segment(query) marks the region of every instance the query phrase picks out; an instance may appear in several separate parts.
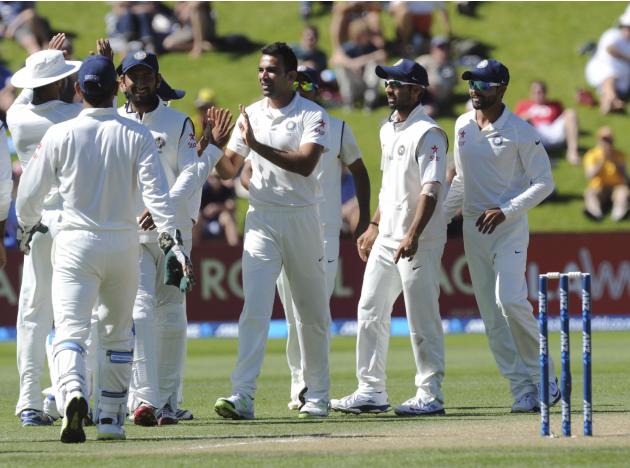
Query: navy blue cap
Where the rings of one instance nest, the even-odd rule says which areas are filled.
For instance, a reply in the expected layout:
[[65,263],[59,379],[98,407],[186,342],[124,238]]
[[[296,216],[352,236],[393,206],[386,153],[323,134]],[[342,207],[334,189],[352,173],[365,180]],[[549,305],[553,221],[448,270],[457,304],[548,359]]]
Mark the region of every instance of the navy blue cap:
[[117,75],[113,63],[109,58],[99,55],[93,55],[84,60],[78,72],[77,78],[81,91],[86,94],[92,96],[104,95],[113,92],[117,82]]
[[123,59],[121,63],[116,70],[119,75],[124,75],[130,68],[140,65],[150,69],[157,73],[159,72],[159,66],[157,56],[154,54],[140,50],[133,52],[129,52]]
[[164,79],[162,79],[158,88],[157,91],[158,96],[164,101],[178,100],[184,97],[186,93],[184,90],[175,89],[170,86]]
[[509,83],[510,76],[507,67],[497,60],[490,59],[480,61],[472,70],[465,71],[462,75],[462,79],[467,80],[477,80],[486,82],[497,83],[504,85]]
[[376,68],[376,73],[380,78],[387,79],[387,78],[394,79],[409,83],[424,86],[429,86],[428,74],[424,67],[412,60],[408,59],[401,59],[392,66],[388,67],[379,65]]
[[319,87],[319,73],[315,70],[309,67],[303,66],[302,65],[297,67],[298,76],[298,80],[313,83],[315,87]]

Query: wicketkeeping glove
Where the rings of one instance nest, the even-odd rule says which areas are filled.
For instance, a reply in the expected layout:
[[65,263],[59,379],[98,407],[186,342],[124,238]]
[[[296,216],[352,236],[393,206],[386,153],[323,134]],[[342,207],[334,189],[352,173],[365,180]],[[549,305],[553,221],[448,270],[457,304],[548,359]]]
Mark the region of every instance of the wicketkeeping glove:
[[49,231],[48,227],[40,222],[39,221],[36,225],[29,229],[25,229],[23,226],[19,225],[17,231],[16,235],[16,239],[18,242],[20,250],[26,255],[30,254],[31,247],[30,245],[33,237],[37,233],[45,234]]
[[162,232],[158,237],[158,243],[165,256],[165,271],[164,284],[178,287],[183,294],[191,291],[195,283],[195,279],[192,268],[192,263],[183,250],[180,232],[177,230],[175,234],[175,239],[168,232]]

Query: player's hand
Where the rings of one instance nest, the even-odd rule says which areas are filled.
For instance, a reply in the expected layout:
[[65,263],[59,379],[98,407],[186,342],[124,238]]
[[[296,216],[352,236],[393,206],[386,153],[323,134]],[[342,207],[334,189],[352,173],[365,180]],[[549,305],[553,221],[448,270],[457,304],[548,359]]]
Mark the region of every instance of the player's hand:
[[155,230],[156,226],[152,218],[152,216],[148,209],[145,208],[145,209],[140,216],[138,223],[142,230],[147,231]]
[[194,275],[193,268],[192,264],[189,258],[184,252],[180,245],[174,245],[171,249],[170,253],[174,254],[181,267],[183,274],[179,284],[179,288],[182,293],[186,293],[190,292],[195,284],[196,280]]
[[477,220],[475,225],[478,229],[478,231],[484,234],[492,234],[498,225],[502,223],[506,219],[503,213],[500,208],[496,207],[484,211]]
[[366,262],[372,249],[372,247],[378,235],[378,228],[373,224],[369,224],[366,230],[357,240],[357,247],[359,256],[362,261]]
[[2,242],[0,242],[0,270],[5,268],[3,267],[5,267],[7,263],[7,259],[6,252],[5,248]]
[[20,250],[27,256],[30,252],[32,239],[39,233],[44,234],[48,232],[48,227],[40,222],[39,221],[36,225],[31,228],[26,228],[22,226],[18,226],[16,237]]
[[205,140],[205,144],[212,144],[222,149],[227,144],[234,125],[232,122],[232,115],[229,109],[212,107],[207,110],[202,123],[203,125],[203,131],[202,140]]
[[114,54],[110,44],[109,40],[104,38],[98,38],[96,44],[97,54],[105,57],[113,61],[114,59]]
[[239,106],[241,114],[244,118],[243,122],[238,124],[241,131],[243,140],[244,140],[246,145],[252,148],[257,144],[254,134],[253,130],[250,123],[249,118],[244,106],[242,105]]
[[400,258],[407,258],[410,262],[417,251],[418,245],[418,238],[413,234],[407,234],[400,243],[395,253],[393,262],[397,264]]
[[66,37],[65,33],[59,33],[55,35],[54,35],[49,42],[48,47],[49,50],[59,50],[63,52],[64,56],[64,58],[67,54],[67,50],[62,49],[65,42],[66,38]]
[[360,218],[358,222],[355,230],[354,235],[355,240],[358,240],[368,228],[370,226],[369,222],[369,218],[367,219],[362,219]]

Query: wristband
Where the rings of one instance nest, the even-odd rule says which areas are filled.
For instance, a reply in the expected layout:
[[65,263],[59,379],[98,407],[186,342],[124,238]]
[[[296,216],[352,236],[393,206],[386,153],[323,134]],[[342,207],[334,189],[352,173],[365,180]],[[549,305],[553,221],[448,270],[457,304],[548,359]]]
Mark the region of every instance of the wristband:
[[379,225],[377,222],[371,221],[370,220],[369,224],[376,226],[378,229]]

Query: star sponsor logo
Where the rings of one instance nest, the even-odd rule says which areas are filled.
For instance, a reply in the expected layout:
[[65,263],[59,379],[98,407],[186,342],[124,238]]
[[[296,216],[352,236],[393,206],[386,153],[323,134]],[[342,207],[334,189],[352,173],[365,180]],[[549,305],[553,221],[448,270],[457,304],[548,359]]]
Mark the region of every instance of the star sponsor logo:
[[320,135],[324,135],[326,132],[326,123],[324,119],[320,119],[317,123],[317,127],[315,128],[315,132]]
[[188,136],[188,148],[192,149],[195,148],[196,148],[197,144],[194,133],[192,131]]
[[465,130],[463,129],[462,129],[458,131],[458,145],[461,146],[465,143],[464,139],[466,134]]
[[430,161],[436,161],[436,163],[440,159],[438,155],[439,147],[438,145],[433,145],[431,149],[432,153],[430,157]]

